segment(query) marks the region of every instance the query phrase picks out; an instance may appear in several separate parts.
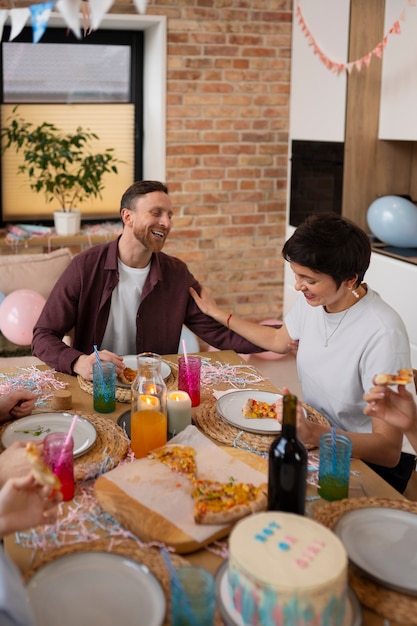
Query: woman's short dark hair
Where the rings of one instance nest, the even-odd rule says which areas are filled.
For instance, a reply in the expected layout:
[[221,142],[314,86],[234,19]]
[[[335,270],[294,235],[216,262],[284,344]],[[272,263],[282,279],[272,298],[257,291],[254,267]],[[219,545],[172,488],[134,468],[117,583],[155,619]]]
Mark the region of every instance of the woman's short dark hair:
[[168,189],[166,185],[158,181],[144,180],[134,182],[126,191],[125,191],[121,198],[120,211],[124,208],[133,209],[137,197],[154,192],[162,192],[168,195]]
[[338,288],[343,281],[358,276],[356,287],[361,283],[369,266],[371,255],[371,247],[368,235],[353,222],[334,213],[320,213],[310,216],[298,226],[293,234],[286,242],[282,250],[282,256],[287,260],[324,274],[331,275]]

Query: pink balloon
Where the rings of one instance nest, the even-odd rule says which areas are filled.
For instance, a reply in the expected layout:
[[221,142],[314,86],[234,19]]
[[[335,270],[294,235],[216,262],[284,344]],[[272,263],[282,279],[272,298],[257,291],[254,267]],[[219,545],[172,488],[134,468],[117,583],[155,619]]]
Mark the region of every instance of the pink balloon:
[[6,296],[0,305],[0,330],[5,337],[14,344],[27,346],[30,345],[33,337],[33,328],[39,317],[46,300],[43,296],[34,291],[26,289],[21,289],[13,292]]

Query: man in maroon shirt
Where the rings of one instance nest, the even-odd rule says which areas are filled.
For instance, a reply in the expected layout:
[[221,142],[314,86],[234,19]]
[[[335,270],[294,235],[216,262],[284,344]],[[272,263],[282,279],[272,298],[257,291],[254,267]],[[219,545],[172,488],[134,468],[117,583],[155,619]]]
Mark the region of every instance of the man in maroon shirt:
[[[124,227],[122,234],[117,240],[93,247],[75,256],[54,287],[34,328],[32,347],[33,354],[58,371],[69,374],[74,373],[92,381],[92,366],[95,361],[93,346],[97,344],[101,359],[115,362],[118,374],[124,367],[122,355],[150,351],[162,354],[177,353],[183,324],[208,344],[220,349],[232,349],[242,353],[260,352],[259,348],[242,338],[200,311],[189,292],[191,286],[200,294],[201,286],[181,260],[163,253],[162,249],[171,229],[173,210],[167,187],[158,181],[137,181],[122,195],[120,212]],[[71,347],[63,342],[63,337],[71,332],[72,337]]]

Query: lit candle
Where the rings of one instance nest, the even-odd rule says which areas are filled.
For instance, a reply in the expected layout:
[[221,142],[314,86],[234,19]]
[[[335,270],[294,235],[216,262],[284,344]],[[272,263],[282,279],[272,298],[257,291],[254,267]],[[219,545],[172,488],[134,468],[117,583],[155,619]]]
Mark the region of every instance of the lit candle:
[[168,394],[167,400],[168,422],[168,431],[170,438],[181,431],[191,424],[191,419],[192,415],[191,408],[191,400],[189,394],[183,391],[173,391]]
[[139,398],[138,406],[138,410],[155,410],[155,411],[159,410],[160,406],[159,400],[158,398],[154,396],[144,395],[140,395]]

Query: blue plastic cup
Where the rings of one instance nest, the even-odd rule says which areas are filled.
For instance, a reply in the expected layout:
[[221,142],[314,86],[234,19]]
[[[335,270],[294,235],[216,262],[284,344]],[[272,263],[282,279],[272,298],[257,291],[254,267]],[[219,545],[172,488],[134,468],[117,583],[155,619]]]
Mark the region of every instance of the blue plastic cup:
[[[213,626],[215,609],[215,583],[212,574],[204,568],[197,566],[184,566],[177,569],[177,577],[172,578],[171,583],[171,626]],[[177,585],[179,580],[181,586]]]

